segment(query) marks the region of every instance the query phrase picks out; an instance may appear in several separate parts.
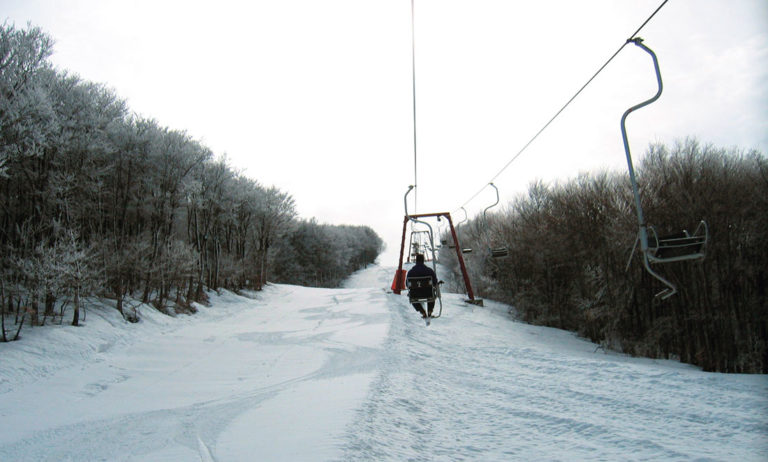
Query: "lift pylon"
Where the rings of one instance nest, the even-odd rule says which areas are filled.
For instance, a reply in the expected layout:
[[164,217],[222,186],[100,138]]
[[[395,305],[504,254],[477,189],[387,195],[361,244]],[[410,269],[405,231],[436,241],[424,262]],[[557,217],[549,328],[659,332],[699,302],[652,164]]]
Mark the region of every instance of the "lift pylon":
[[[454,243],[458,260],[462,274],[468,298],[467,303],[483,306],[483,299],[475,299],[474,293],[471,284],[463,257],[457,234],[451,218],[450,213],[446,212],[419,214],[408,214],[406,205],[406,214],[404,218],[399,261],[397,273],[392,287],[393,293],[400,294],[405,288],[405,280],[403,266],[403,259],[405,248],[405,240],[408,222],[419,221],[423,218],[429,218],[433,217],[446,219],[449,225],[450,232]],[[408,192],[414,188],[410,187]]]

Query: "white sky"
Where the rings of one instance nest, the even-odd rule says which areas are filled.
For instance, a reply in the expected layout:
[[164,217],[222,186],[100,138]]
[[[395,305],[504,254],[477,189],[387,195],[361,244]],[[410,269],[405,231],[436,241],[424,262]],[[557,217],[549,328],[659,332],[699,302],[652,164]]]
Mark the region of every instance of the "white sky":
[[[403,216],[403,194],[414,181],[411,58],[411,0],[219,0],[215,2],[146,0],[0,0],[0,17],[23,28],[28,21],[56,39],[53,63],[88,80],[107,84],[137,112],[171,128],[185,130],[219,154],[227,154],[231,165],[266,185],[275,185],[295,197],[300,215],[327,223],[371,225],[389,246],[385,258],[396,262]],[[656,9],[662,0],[517,1],[507,0],[416,0],[416,65],[418,149],[418,212],[455,211],[480,190]],[[629,116],[628,131],[634,157],[640,158],[651,141],[670,143],[691,135],[706,143],[768,151],[768,8],[766,0],[671,0],[639,34],[658,55],[665,87],[660,101]],[[537,179],[566,179],[599,168],[627,169],[618,124],[624,110],[655,93],[655,80],[649,55],[630,44],[581,95],[495,182],[505,203]],[[487,187],[467,208],[471,217],[495,200],[493,190]]]

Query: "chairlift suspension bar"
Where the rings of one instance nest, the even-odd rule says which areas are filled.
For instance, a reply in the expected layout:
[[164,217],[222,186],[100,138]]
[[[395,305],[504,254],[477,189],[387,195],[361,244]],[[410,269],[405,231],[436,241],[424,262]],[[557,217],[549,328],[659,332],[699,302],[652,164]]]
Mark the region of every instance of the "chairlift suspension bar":
[[647,272],[667,286],[667,289],[660,293],[665,299],[677,292],[676,286],[652,269],[649,263],[648,256],[649,251],[647,225],[644,218],[638,186],[632,160],[626,129],[626,120],[628,115],[632,112],[648,105],[658,100],[662,92],[663,87],[658,60],[654,52],[642,43],[642,39],[638,37],[627,40],[627,43],[633,43],[648,53],[652,58],[657,81],[658,88],[656,94],[651,98],[633,106],[626,110],[622,116],[621,121],[621,131],[630,179],[632,187],[639,227],[638,238],[643,256],[643,263]]
[[464,219],[457,224],[456,227],[457,228],[463,224],[464,223],[468,221],[468,215],[464,206],[460,207],[460,208],[464,213]]
[[485,208],[483,212],[483,216],[486,227],[487,225],[487,221],[486,214],[488,210],[494,207],[499,204],[500,200],[498,189],[494,184],[493,182],[490,182],[489,185],[492,186],[495,191],[496,197],[496,201],[491,205]]
[[486,240],[492,258],[499,258],[508,256],[508,249],[504,246],[494,246],[492,240],[491,231],[487,219],[487,211],[499,204],[500,198],[498,189],[492,181],[488,184],[495,190],[496,196],[496,201],[491,205],[484,209],[483,214],[483,223],[486,229]]
[[[414,180],[414,187],[418,185],[417,164],[417,112],[416,89],[416,68],[415,45],[415,0],[411,0],[411,18],[412,52],[412,97],[413,119],[413,158]],[[418,190],[414,194],[414,209],[418,211]]]
[[653,61],[658,87],[656,94],[651,98],[631,107],[625,111],[621,119],[621,131],[631,183],[632,185],[639,227],[639,236],[642,252],[648,252],[648,240],[646,224],[642,208],[636,176],[634,171],[626,129],[626,118],[632,112],[648,105],[659,99],[663,89],[663,85],[658,61],[657,57],[653,51],[642,43],[642,38],[634,38],[627,41],[633,43],[651,55]]

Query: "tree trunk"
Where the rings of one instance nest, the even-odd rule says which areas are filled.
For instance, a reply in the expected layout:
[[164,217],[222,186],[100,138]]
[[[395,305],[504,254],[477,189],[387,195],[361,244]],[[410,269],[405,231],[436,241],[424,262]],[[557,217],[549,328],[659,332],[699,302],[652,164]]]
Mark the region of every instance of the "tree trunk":
[[269,244],[264,244],[261,252],[260,267],[259,290],[267,283],[267,256],[268,252]]
[[149,269],[146,273],[144,284],[144,289],[142,297],[142,303],[147,304],[149,300],[149,295],[151,290],[150,285],[150,274]]
[[79,310],[80,306],[79,295],[80,290],[79,287],[75,289],[74,300],[73,299],[74,311],[72,323],[72,326],[79,326]]
[[120,282],[118,282],[116,287],[112,288],[116,297],[116,307],[120,314],[125,320],[125,316],[123,308],[123,292],[124,292],[122,279],[120,279]]
[[[0,293],[0,322],[2,330],[2,342],[7,342],[8,340],[6,334],[5,321],[4,291],[4,287],[2,287],[2,293]],[[12,306],[11,298],[9,295],[9,305]]]
[[22,314],[21,320],[18,324],[18,328],[16,333],[13,339],[13,341],[15,341],[19,339],[21,329],[22,329],[23,324],[26,317],[26,311]]
[[30,305],[31,314],[31,318],[30,322],[32,326],[38,326],[39,324],[39,312],[38,303],[39,302],[35,301]]
[[45,297],[45,307],[44,316],[53,316],[55,315],[54,311],[54,307],[56,299],[52,293],[48,292]]
[[[194,285],[195,287],[194,280],[194,276],[189,276],[189,280],[188,282],[189,284],[186,299],[187,297],[187,301],[193,300],[194,294],[195,296],[194,289]],[[194,299],[198,302],[200,300]]]

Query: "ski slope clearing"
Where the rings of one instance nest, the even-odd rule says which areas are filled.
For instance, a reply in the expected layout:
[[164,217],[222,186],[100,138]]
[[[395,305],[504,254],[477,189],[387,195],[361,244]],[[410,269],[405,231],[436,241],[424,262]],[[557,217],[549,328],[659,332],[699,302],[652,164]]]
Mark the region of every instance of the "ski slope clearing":
[[145,308],[140,325],[126,325],[112,308],[90,309],[85,327],[26,328],[23,341],[0,345],[0,461],[161,461],[511,460],[768,460],[768,376],[711,374],[674,362],[632,358],[603,351],[569,333],[512,321],[506,306],[486,301],[485,309],[463,304],[460,295],[445,294],[443,316],[427,328],[404,297],[386,292],[395,270],[376,266],[354,275],[343,289],[330,290],[273,284],[251,298],[230,294],[212,295],[212,306],[195,315],[169,318]]

